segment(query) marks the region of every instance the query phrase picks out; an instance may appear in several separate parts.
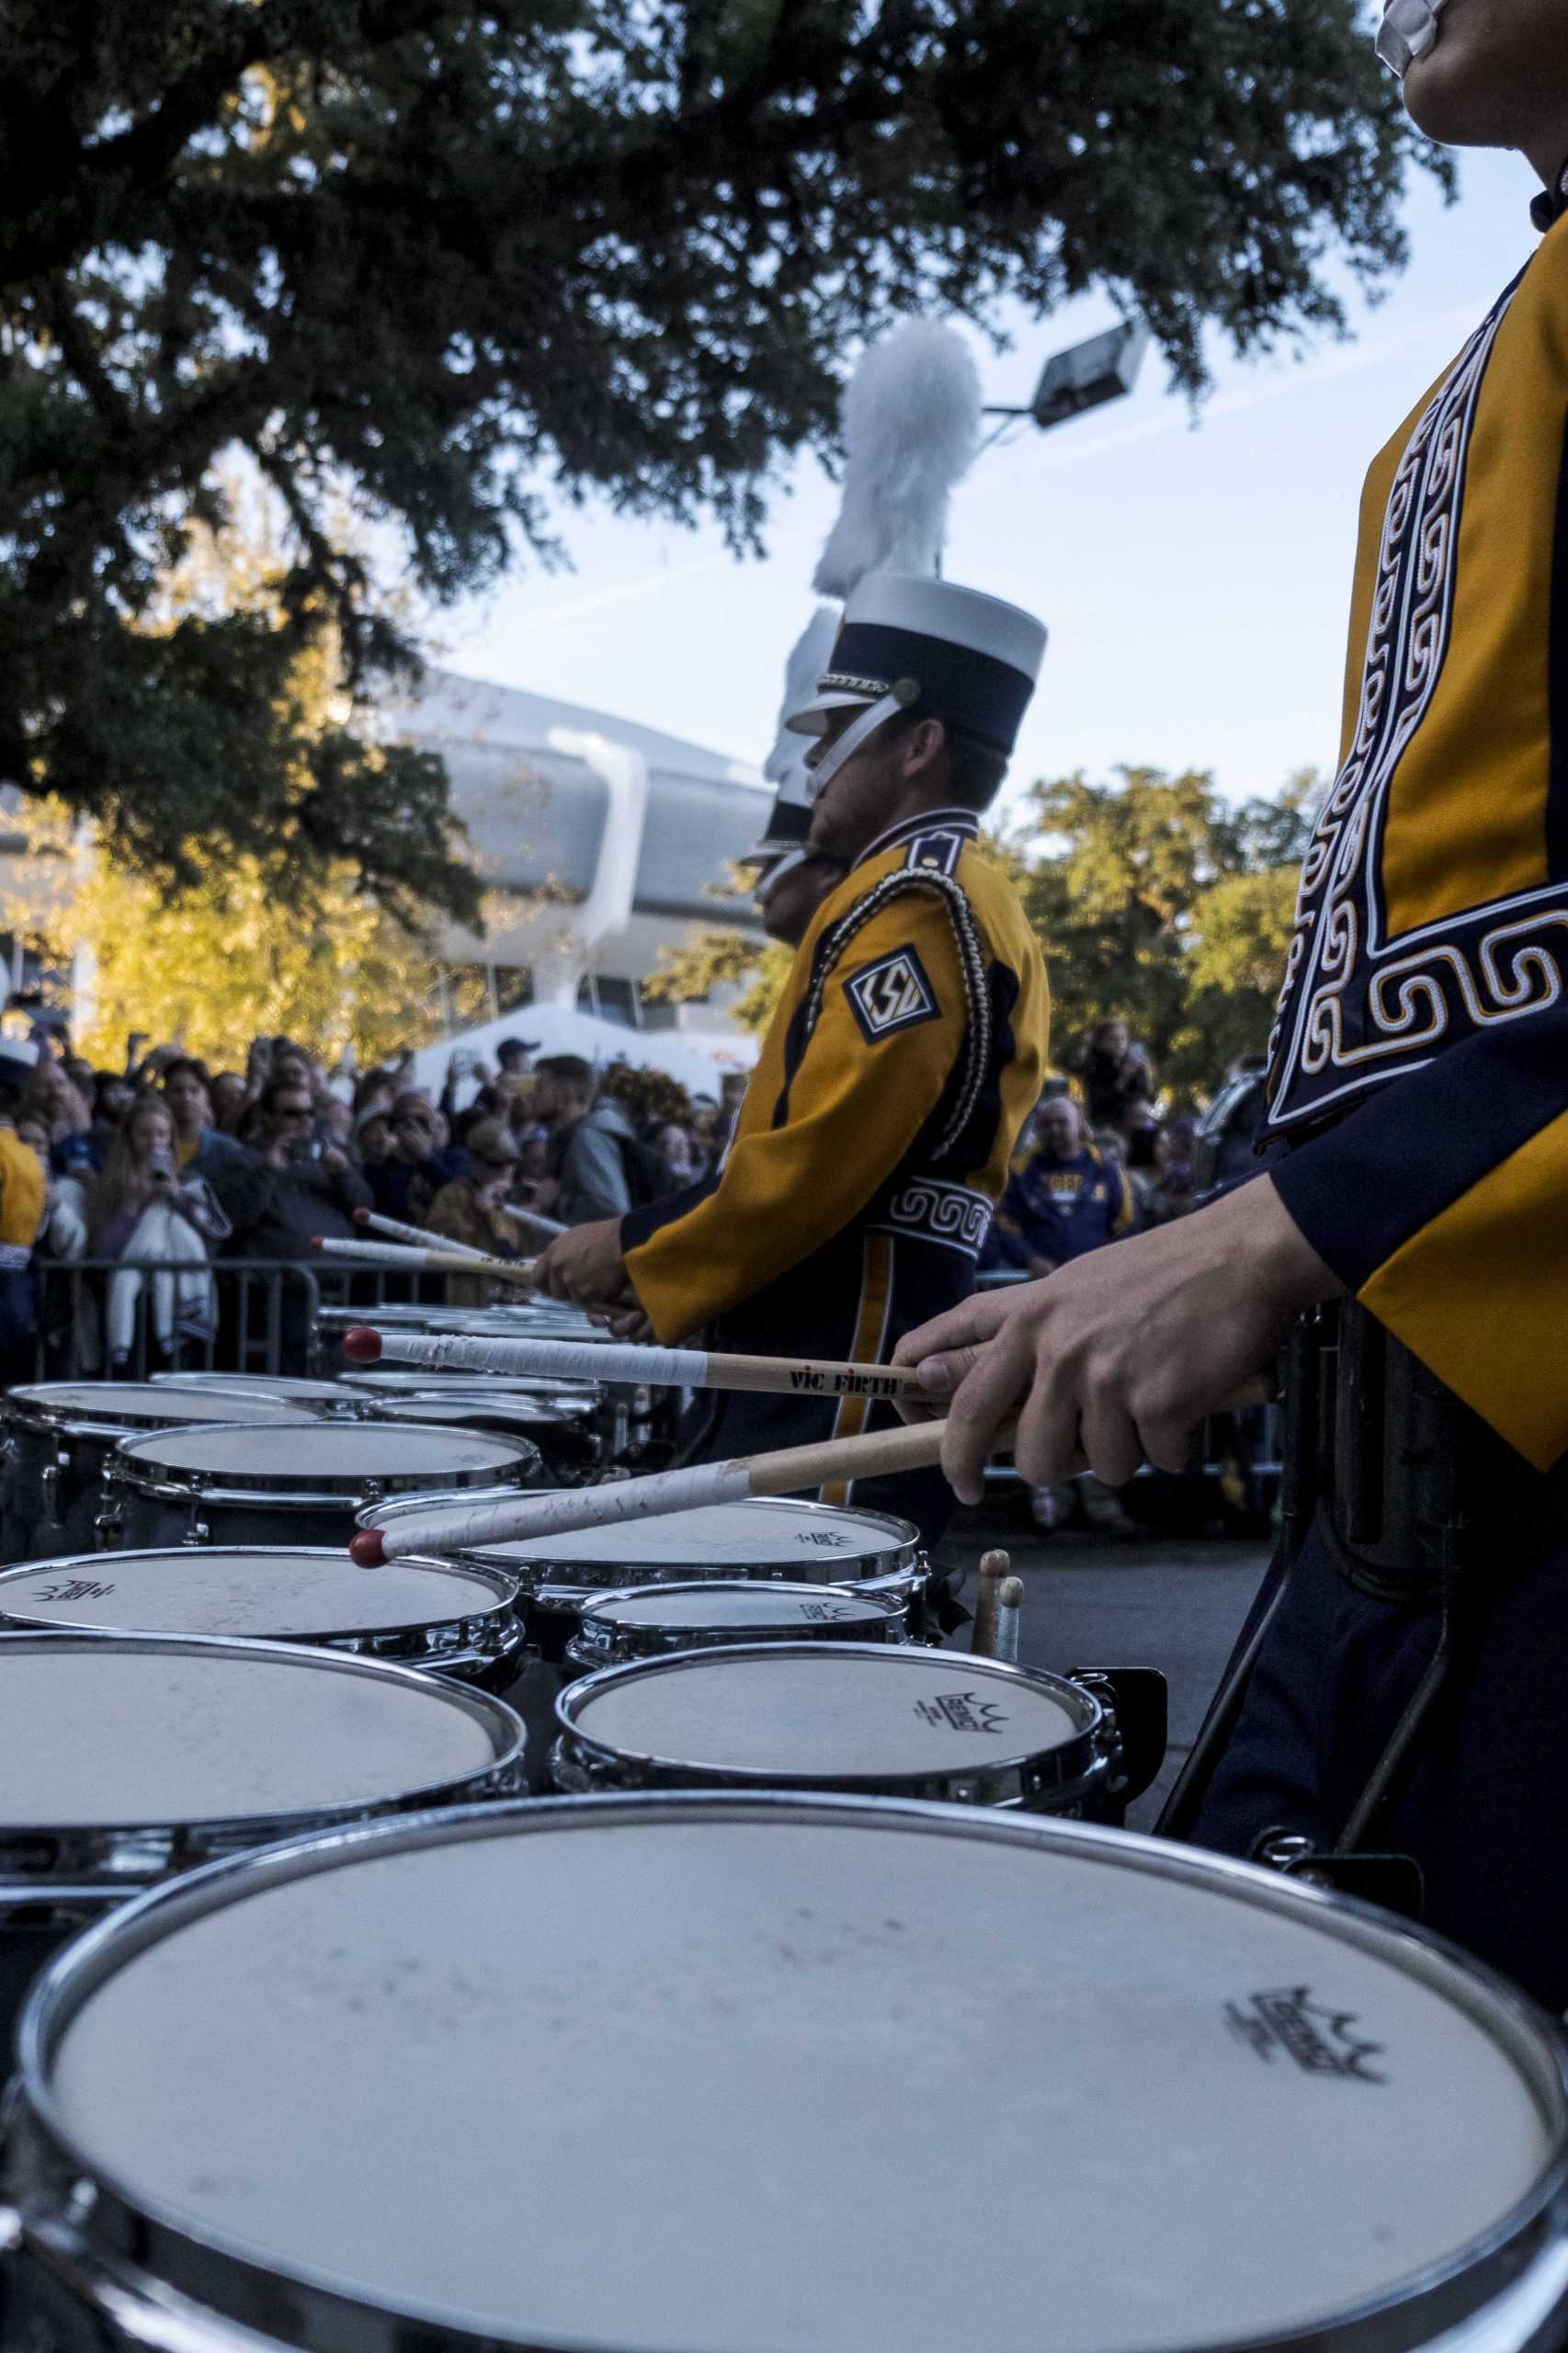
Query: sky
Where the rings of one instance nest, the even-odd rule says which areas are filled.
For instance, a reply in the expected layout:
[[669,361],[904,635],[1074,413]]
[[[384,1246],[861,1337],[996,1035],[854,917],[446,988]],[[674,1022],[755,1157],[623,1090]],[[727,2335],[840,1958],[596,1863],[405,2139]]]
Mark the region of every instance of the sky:
[[[1208,769],[1226,795],[1272,794],[1298,769],[1335,765],[1358,500],[1366,467],[1533,248],[1527,205],[1538,184],[1520,157],[1484,153],[1460,158],[1460,199],[1448,207],[1426,174],[1414,176],[1403,206],[1411,261],[1375,308],[1351,299],[1351,335],[1244,364],[1217,352],[1214,392],[1195,416],[1152,350],[1134,394],[1043,435],[1030,424],[983,454],[954,494],[946,576],[1028,606],[1051,631],[1040,684],[1021,735],[1006,798],[1015,802],[1032,777],[1081,771],[1101,779],[1119,763]],[[765,559],[735,559],[710,523],[695,529],[619,519],[603,504],[559,517],[574,572],[518,571],[487,598],[440,617],[434,651],[449,668],[626,715],[760,765],[772,743],[787,653],[813,608],[809,576],[836,509],[836,491],[814,459],[792,469],[773,508]],[[997,358],[973,338],[988,402],[1026,402],[1045,357],[1114,321],[1109,302],[1086,297],[1038,322],[1018,318],[1014,349]]]

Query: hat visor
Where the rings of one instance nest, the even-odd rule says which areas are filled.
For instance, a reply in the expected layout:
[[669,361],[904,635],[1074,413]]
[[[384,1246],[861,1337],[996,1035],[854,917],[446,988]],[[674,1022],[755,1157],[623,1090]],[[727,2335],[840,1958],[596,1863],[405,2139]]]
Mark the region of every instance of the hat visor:
[[845,690],[833,690],[818,694],[810,704],[787,718],[783,723],[790,732],[812,736],[824,734],[830,715],[841,710],[857,710],[868,709],[876,699],[870,695]]

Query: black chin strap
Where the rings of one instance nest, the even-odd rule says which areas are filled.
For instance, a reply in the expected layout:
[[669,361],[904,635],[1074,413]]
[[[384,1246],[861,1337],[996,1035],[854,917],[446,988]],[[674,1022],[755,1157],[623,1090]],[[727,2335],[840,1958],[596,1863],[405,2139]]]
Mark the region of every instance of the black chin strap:
[[1568,158],[1566,156],[1552,183],[1533,199],[1530,207],[1530,216],[1535,228],[1543,234],[1568,210]]

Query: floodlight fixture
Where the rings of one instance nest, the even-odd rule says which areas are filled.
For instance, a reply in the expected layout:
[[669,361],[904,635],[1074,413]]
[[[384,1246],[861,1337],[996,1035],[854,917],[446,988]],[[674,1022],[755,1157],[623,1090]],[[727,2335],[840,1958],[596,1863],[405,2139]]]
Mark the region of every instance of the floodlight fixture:
[[989,408],[986,414],[1030,417],[1042,431],[1130,392],[1135,384],[1151,336],[1146,324],[1140,319],[1123,323],[1053,356],[1046,363],[1029,404],[1024,408]]

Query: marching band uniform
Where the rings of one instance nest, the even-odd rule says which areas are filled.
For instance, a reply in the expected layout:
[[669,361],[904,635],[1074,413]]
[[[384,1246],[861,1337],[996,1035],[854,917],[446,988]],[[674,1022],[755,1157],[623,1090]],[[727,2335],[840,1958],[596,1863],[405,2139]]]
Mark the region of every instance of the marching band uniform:
[[[721,1170],[702,1185],[625,1217],[620,1227],[628,1277],[660,1340],[670,1345],[706,1328],[708,1347],[728,1350],[883,1363],[900,1335],[967,1296],[1017,1136],[1040,1093],[1048,1039],[1048,995],[1040,949],[1009,881],[977,847],[978,817],[956,807],[924,814],[875,840],[813,916],[766,1039]],[[1028,616],[943,581],[869,577],[848,601],[829,671],[796,724],[810,732],[831,708],[856,710],[865,733],[901,710],[938,717],[1009,753],[1037,671],[1045,634]],[[845,1435],[892,1423],[892,1407],[856,1397],[727,1393],[701,1400],[685,1459],[700,1461]],[[911,1480],[856,1482],[854,1500],[916,1518],[933,1537],[952,1509],[950,1492],[934,1472]],[[763,853],[774,856],[807,831],[809,809],[776,813]]]
[[1512,1972],[1557,2009],[1568,2000],[1568,1915],[1559,1870],[1568,1778],[1568,1717],[1562,1707],[1563,1579],[1568,1574],[1568,221],[1560,220],[1441,379],[1372,464],[1361,513],[1341,768],[1306,859],[1271,1060],[1268,1131],[1278,1148],[1272,1178],[1298,1226],[1353,1296],[1319,1321],[1308,1438],[1321,1458],[1323,1506],[1264,1631],[1237,1722],[1194,1826],[1199,1841],[1244,1852],[1273,1827],[1332,1847],[1425,1677],[1430,1706],[1361,1843],[1413,1854],[1425,1875],[1427,1919]]

